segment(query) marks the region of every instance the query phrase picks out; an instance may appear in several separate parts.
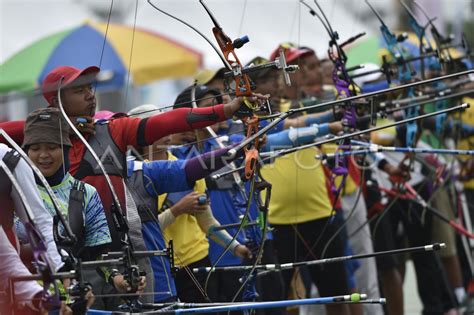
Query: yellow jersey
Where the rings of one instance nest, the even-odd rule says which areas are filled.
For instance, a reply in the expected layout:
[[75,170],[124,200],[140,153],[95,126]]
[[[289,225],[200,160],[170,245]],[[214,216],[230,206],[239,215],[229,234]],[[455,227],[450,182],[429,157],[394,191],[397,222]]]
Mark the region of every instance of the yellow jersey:
[[272,184],[272,193],[269,208],[268,220],[272,224],[295,224],[323,218],[330,216],[332,211],[332,202],[330,198],[328,187],[328,183],[323,166],[319,160],[315,159],[315,155],[319,153],[318,148],[307,148],[307,149],[283,156],[275,159],[274,163],[263,166],[261,172],[264,179]]
[[[178,216],[173,223],[163,230],[163,235],[166,242],[173,239],[174,253],[175,253],[176,265],[185,266],[205,258],[208,254],[209,244],[205,233],[201,229],[195,217],[188,214],[183,214]],[[196,192],[204,194],[206,190],[205,180],[201,179],[196,182],[194,189]],[[158,209],[162,209],[163,203],[166,199],[167,194],[163,194],[158,197]],[[168,152],[168,160],[178,160],[175,156]]]

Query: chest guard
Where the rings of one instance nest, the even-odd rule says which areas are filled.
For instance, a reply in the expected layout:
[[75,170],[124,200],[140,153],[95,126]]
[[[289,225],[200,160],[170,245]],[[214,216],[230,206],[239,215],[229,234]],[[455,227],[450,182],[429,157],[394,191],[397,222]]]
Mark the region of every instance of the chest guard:
[[143,179],[143,162],[134,162],[134,170],[127,182],[130,191],[135,203],[137,207],[138,213],[142,222],[143,223],[157,220],[157,200],[149,195],[146,190]]
[[[111,136],[108,124],[96,124],[95,127],[96,134],[89,138],[88,143],[97,154],[104,166],[106,172],[110,175],[119,176],[125,178],[126,176],[126,156],[118,147]],[[90,152],[87,149],[80,164],[78,172],[75,174],[75,178],[80,179],[88,176],[99,175],[103,175],[100,168],[98,166],[96,161]]]

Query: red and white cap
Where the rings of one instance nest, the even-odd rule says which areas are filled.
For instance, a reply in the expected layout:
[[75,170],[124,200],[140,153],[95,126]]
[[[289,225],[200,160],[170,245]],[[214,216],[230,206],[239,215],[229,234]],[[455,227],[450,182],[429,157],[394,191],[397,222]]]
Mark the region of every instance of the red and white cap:
[[43,95],[47,102],[51,105],[53,98],[57,93],[59,83],[63,78],[62,87],[69,85],[79,77],[87,74],[94,75],[100,72],[100,68],[94,66],[88,67],[82,70],[74,67],[68,66],[60,66],[50,71],[43,81],[42,85],[42,89]]
[[315,53],[313,49],[306,47],[298,47],[292,44],[283,43],[278,46],[271,54],[269,59],[272,61],[276,60],[280,54],[280,50],[283,49],[283,50],[285,57],[287,63],[290,63],[295,60],[302,57],[313,54]]

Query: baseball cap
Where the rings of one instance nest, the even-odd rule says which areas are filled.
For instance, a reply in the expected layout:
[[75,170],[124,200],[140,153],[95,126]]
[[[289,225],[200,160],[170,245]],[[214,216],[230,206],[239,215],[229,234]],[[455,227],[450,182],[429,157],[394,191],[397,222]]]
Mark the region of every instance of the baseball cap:
[[36,109],[28,115],[25,123],[24,132],[24,140],[22,145],[23,147],[41,143],[50,143],[69,146],[72,146],[69,137],[69,132],[70,128],[65,119],[64,120],[59,109],[52,107]]
[[217,89],[209,87],[205,85],[197,85],[193,86],[190,86],[181,92],[177,97],[174,103],[173,109],[182,108],[192,108],[192,90],[195,86],[195,99],[198,100],[202,99],[206,94],[213,94],[217,100],[218,103],[223,103],[222,97],[220,91]]
[[[378,80],[382,75],[382,72],[376,72],[362,76],[354,78],[353,80],[358,86],[362,86],[366,83]],[[353,71],[352,75],[356,75],[371,72],[377,70],[381,69],[379,68],[381,67],[376,64],[372,63],[367,63],[362,65],[365,67],[357,69]]]
[[276,60],[280,54],[280,49],[284,49],[283,50],[285,57],[287,63],[293,62],[299,58],[309,55],[314,54],[314,50],[308,47],[299,47],[292,43],[282,43],[272,52],[269,59],[272,61]]
[[153,104],[143,104],[132,109],[126,113],[130,116],[136,117],[142,119],[150,117],[160,113],[159,108],[159,107]]
[[43,81],[42,86],[43,95],[47,102],[51,105],[52,99],[57,93],[58,86],[61,78],[64,78],[62,83],[62,87],[69,85],[81,76],[86,75],[95,75],[100,72],[100,68],[94,66],[88,67],[82,70],[71,66],[61,66],[54,69],[47,74]]
[[198,72],[194,78],[196,84],[201,85],[205,85],[209,83],[211,81],[216,78],[224,78],[224,73],[226,72],[226,68],[220,68],[216,69],[204,69]]
[[[264,77],[268,74],[274,69],[270,68],[265,68],[258,71],[253,72],[249,72],[248,74],[253,81]],[[259,65],[265,64],[270,62],[269,60],[263,57],[259,56],[258,56],[249,61],[246,65],[246,67],[258,66]]]

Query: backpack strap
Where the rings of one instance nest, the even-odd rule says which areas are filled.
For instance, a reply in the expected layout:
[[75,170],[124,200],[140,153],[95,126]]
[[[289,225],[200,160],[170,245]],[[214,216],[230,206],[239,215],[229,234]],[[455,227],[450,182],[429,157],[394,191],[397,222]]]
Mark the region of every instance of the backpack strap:
[[7,165],[10,170],[11,172],[12,170],[12,173],[18,164],[20,159],[20,155],[14,150],[10,150],[5,154],[3,158],[3,162]]
[[[15,150],[11,150],[6,153],[2,159],[5,164],[12,173],[13,173],[20,159],[20,155]],[[3,213],[0,217],[0,226],[4,227],[6,233],[12,227],[13,223],[13,212],[9,212],[7,213]],[[5,180],[2,180],[0,184],[0,190],[10,193],[12,188],[12,185],[8,178],[8,183],[6,180],[7,176],[2,168],[0,168],[0,178],[5,178]]]
[[76,179],[75,178],[73,186],[70,192],[68,208],[68,222],[72,231],[76,235],[77,242],[74,246],[74,254],[78,254],[79,251],[83,248],[84,244],[85,229],[84,226],[84,216],[83,212],[85,196],[85,183]]

